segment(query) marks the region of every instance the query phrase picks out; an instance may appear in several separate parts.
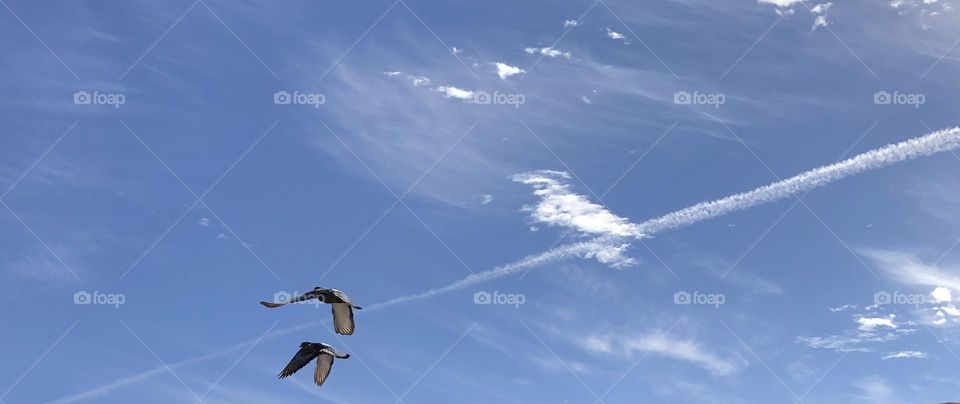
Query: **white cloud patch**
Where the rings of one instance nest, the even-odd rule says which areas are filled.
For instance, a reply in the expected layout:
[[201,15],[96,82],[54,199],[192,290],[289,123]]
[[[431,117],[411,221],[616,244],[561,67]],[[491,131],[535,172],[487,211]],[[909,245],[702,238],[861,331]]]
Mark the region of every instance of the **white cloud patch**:
[[592,202],[585,196],[574,193],[567,182],[572,178],[569,174],[561,171],[541,170],[514,175],[513,180],[533,187],[535,195],[541,198],[540,203],[532,207],[525,207],[531,214],[534,220],[552,226],[559,226],[571,228],[586,234],[605,236],[634,237],[640,236],[636,226],[627,219],[613,214],[601,205]]
[[628,45],[629,42],[624,34],[615,31],[610,28],[606,28],[606,32],[609,39],[621,41]]
[[431,84],[431,80],[427,77],[423,76],[410,76],[409,78],[411,82],[414,86],[420,86],[429,85]]
[[[414,86],[423,86],[431,84],[431,80],[427,77],[421,75],[419,76],[408,75],[404,77]],[[388,71],[383,73],[388,77],[398,77],[403,74],[399,71]]]
[[[573,229],[585,236],[598,236],[611,239],[644,237],[637,230],[636,226],[627,219],[614,214],[601,205],[591,202],[588,197],[574,193],[568,183],[571,177],[567,172],[548,170],[540,170],[514,175],[513,180],[533,187],[535,195],[542,199],[536,206],[525,206],[524,210],[529,211],[533,220],[551,226],[558,226]],[[584,255],[588,258],[594,258],[617,269],[637,264],[636,260],[623,255],[630,248],[630,244],[608,240],[601,243],[602,247],[595,249]]]
[[942,15],[950,15],[954,8],[953,3],[948,1],[926,0],[893,0],[888,3],[896,11],[898,15],[904,16],[909,15],[915,15],[919,18],[922,28],[926,29],[930,28],[930,22]]
[[951,289],[942,286],[938,286],[930,293],[933,303],[953,302],[952,293]]
[[526,72],[525,70],[515,66],[510,65],[500,62],[496,62],[495,65],[497,70],[497,74],[501,79],[505,79],[512,76]]
[[780,8],[787,8],[800,3],[804,0],[758,0],[759,3],[764,4],[770,4]]
[[833,6],[833,2],[826,2],[817,4],[809,10],[816,15],[812,28],[812,30],[816,30],[819,27],[827,27],[830,23],[826,14],[829,9]]
[[523,50],[529,54],[536,54],[538,53],[542,55],[554,58],[562,56],[567,59],[571,59],[571,53],[563,51],[550,47],[536,48],[538,47],[528,47]]
[[489,194],[485,194],[481,195],[481,199],[482,197],[481,203],[482,205],[486,205],[493,201],[493,196]]
[[574,20],[565,20],[563,24],[564,28],[571,28],[575,27],[579,25],[578,21]]
[[776,13],[780,15],[791,15],[795,12],[793,7],[798,4],[803,3],[803,0],[758,0],[758,4],[765,4],[772,5],[776,7]]
[[829,25],[829,21],[828,21],[826,16],[822,15],[818,16],[816,16],[811,30],[815,30],[819,27],[825,27]]
[[201,217],[198,222],[198,224],[205,227],[210,225],[210,219],[206,217]]
[[860,317],[855,320],[859,325],[858,329],[862,331],[872,331],[879,327],[888,327],[892,329],[898,328],[894,321],[895,317],[894,313],[886,317]]
[[825,3],[821,3],[817,4],[813,7],[809,10],[815,14],[823,14],[833,6],[833,2],[827,2]]
[[902,351],[898,352],[892,352],[882,357],[883,360],[912,358],[921,359],[927,358],[927,354],[925,352],[915,351]]
[[447,98],[453,98],[465,100],[473,98],[474,91],[467,90],[452,86],[439,86],[434,90],[441,93],[441,95]]
[[850,309],[856,309],[856,306],[851,304],[846,304],[839,306],[828,309],[832,312],[839,312],[844,311]]

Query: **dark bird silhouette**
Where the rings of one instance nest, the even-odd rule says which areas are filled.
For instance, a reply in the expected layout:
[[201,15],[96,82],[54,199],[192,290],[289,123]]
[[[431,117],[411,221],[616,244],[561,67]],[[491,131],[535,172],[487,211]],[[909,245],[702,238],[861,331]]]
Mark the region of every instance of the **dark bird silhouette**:
[[316,369],[314,375],[314,381],[319,387],[323,384],[329,375],[335,358],[342,359],[348,359],[350,355],[336,351],[332,346],[322,343],[301,342],[299,350],[291,360],[278,375],[280,379],[288,377],[307,365],[312,360],[316,357]]
[[343,292],[336,289],[331,289],[316,287],[311,291],[292,298],[289,302],[275,303],[262,301],[259,303],[268,308],[276,308],[287,304],[300,302],[315,299],[331,305],[334,322],[334,328],[338,334],[347,335],[353,335],[355,328],[355,324],[353,314],[353,309],[359,310],[363,308],[353,304]]

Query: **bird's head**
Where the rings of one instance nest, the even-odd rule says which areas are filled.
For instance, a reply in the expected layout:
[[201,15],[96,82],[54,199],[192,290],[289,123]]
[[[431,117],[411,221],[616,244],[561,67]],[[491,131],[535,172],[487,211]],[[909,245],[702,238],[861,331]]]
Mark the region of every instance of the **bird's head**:
[[300,345],[301,349],[302,348],[312,345],[314,343],[308,342],[302,342]]
[[318,292],[321,291],[325,290],[325,288],[318,286],[317,285],[314,289],[314,291]]

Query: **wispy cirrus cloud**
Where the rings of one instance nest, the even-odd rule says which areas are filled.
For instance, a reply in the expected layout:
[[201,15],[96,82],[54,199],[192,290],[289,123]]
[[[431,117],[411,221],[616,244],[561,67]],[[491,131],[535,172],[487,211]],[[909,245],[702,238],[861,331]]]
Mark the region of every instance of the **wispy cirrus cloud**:
[[[883,274],[904,285],[930,287],[936,288],[943,287],[954,290],[960,290],[960,277],[955,270],[949,270],[936,264],[928,264],[923,262],[916,255],[901,251],[873,249],[862,249],[857,252],[865,256],[878,266]],[[937,294],[944,298],[950,295],[941,291]]]
[[695,341],[661,333],[650,333],[637,335],[590,335],[580,341],[580,347],[590,352],[621,357],[630,357],[634,358],[640,355],[648,354],[685,362],[703,369],[717,376],[724,376],[732,374],[745,367],[747,363],[743,358],[737,357],[726,358],[710,351],[705,347]]

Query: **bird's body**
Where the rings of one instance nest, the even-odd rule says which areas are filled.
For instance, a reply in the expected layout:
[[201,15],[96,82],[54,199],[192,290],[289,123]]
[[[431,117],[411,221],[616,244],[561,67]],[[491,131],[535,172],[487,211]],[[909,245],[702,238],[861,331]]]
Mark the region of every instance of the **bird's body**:
[[302,342],[298,351],[290,361],[278,375],[280,379],[288,377],[304,367],[311,361],[316,359],[316,369],[314,375],[314,382],[319,386],[323,384],[329,375],[335,358],[346,359],[351,355],[336,351],[332,346],[322,343]]
[[334,327],[337,333],[344,335],[352,335],[355,329],[355,324],[353,316],[353,309],[362,309],[362,307],[353,304],[347,296],[343,292],[336,289],[332,289],[316,287],[311,291],[295,297],[288,302],[276,303],[260,301],[262,305],[269,308],[276,308],[291,303],[295,303],[315,299],[331,305],[334,322]]

